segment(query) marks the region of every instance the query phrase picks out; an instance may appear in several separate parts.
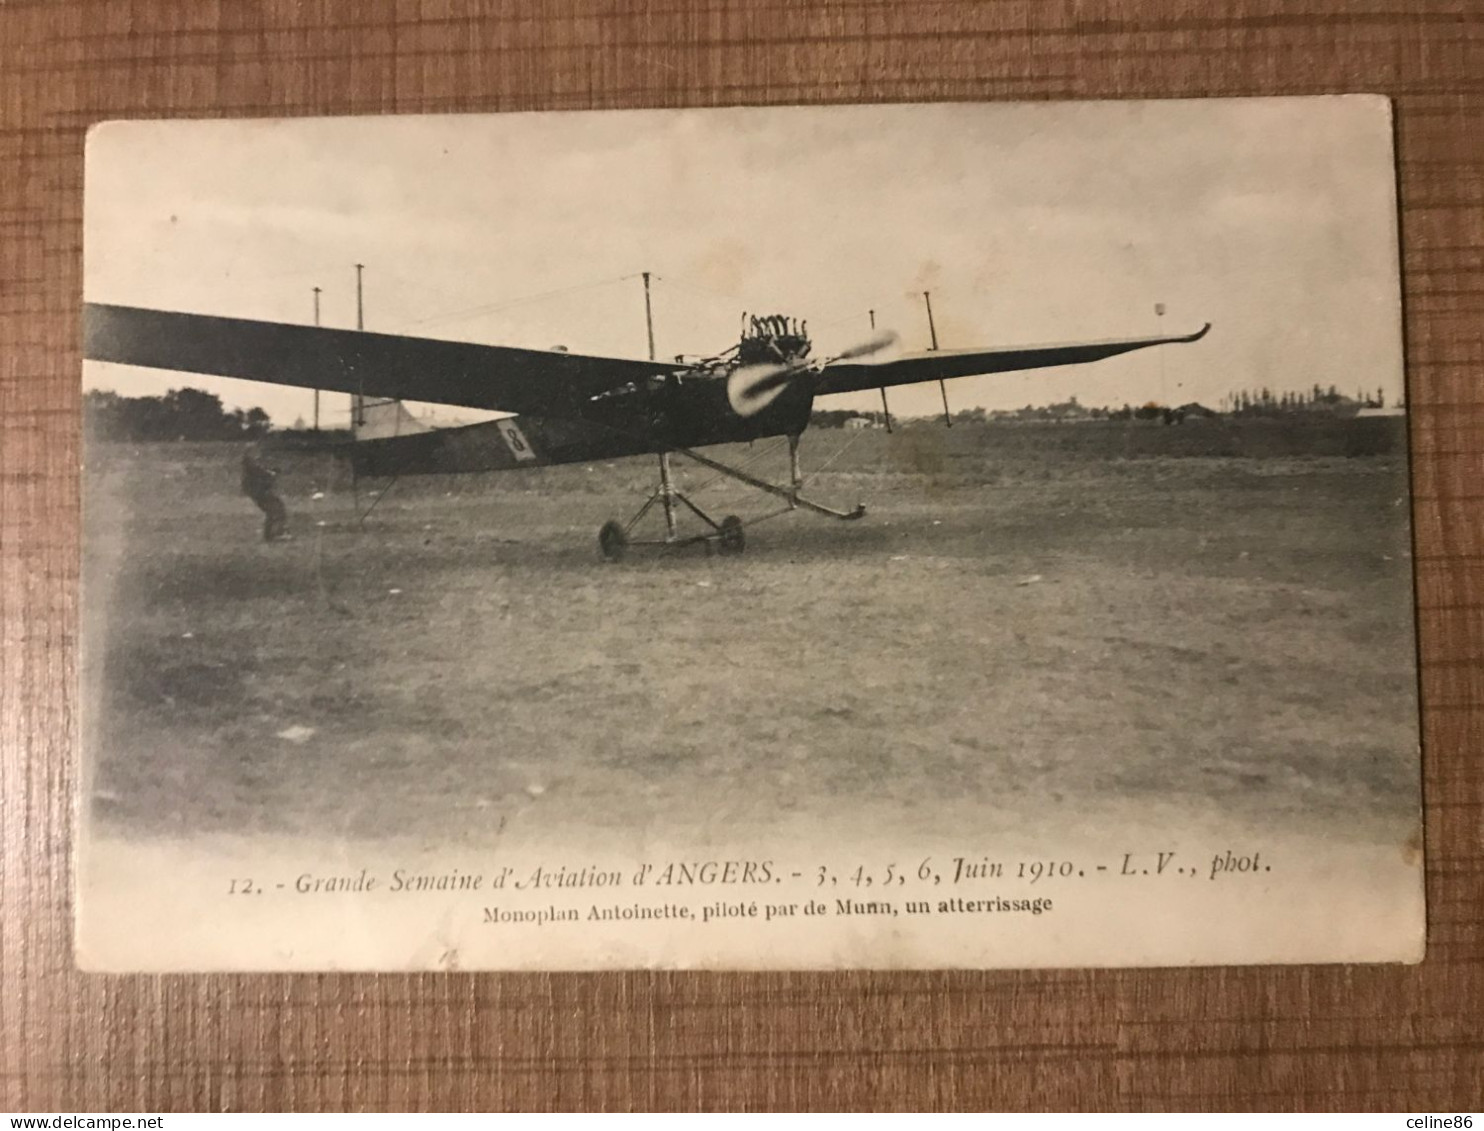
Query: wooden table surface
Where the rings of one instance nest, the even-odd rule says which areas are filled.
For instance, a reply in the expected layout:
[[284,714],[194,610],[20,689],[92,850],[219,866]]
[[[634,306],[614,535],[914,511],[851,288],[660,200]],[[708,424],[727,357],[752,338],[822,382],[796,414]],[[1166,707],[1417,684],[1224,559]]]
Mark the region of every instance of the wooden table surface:
[[[1046,0],[841,0],[811,5],[741,0],[581,0],[560,4],[398,0],[354,5],[295,0],[12,0],[0,6],[0,831],[0,1108],[41,1111],[329,1108],[1380,1108],[1419,1113],[1479,1109],[1484,1088],[1484,761],[1479,755],[1484,667],[1484,397],[1477,391],[1484,360],[1484,5],[1475,0],[1241,0]],[[1302,94],[1386,92],[1397,104],[1423,678],[1430,956],[1422,966],[974,973],[95,977],[71,968],[69,854],[76,747],[80,275],[83,135],[90,122],[113,117],[337,114],[813,102]]]

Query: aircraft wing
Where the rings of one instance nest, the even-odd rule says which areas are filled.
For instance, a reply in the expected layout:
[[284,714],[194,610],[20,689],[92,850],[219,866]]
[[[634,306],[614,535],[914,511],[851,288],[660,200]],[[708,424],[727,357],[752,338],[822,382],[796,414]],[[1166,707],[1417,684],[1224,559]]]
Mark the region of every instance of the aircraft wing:
[[938,350],[912,354],[877,363],[837,362],[824,367],[817,378],[816,393],[821,395],[870,389],[929,381],[1091,362],[1131,351],[1162,344],[1193,342],[1203,337],[1211,329],[1209,323],[1190,335],[984,350]]
[[93,360],[387,398],[555,417],[578,414],[591,396],[631,382],[676,371],[674,364],[583,355],[194,314],[88,302],[84,309],[84,357]]

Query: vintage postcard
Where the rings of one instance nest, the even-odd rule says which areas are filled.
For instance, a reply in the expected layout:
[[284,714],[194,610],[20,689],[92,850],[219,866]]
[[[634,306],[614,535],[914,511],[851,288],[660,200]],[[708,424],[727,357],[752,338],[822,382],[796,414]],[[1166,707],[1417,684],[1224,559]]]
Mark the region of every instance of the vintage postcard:
[[101,971],[705,968],[890,968],[1418,961],[1425,946],[1412,572],[1391,113],[1385,99],[1351,97],[1117,103],[924,105],[102,124],[88,138],[85,222],[83,712],[76,887],[76,961]]

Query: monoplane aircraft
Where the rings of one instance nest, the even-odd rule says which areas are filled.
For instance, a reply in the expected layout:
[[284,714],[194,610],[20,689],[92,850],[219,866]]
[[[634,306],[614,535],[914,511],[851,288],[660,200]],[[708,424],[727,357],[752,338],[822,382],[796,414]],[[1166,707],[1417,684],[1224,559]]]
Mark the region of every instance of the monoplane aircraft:
[[[1211,327],[1180,336],[1022,347],[891,352],[896,335],[883,334],[835,356],[813,357],[806,323],[783,315],[745,316],[738,344],[712,357],[671,361],[616,358],[91,303],[85,306],[85,357],[93,360],[347,393],[358,399],[407,400],[512,414],[488,422],[355,439],[345,447],[357,475],[387,475],[495,471],[650,454],[659,456],[659,485],[630,520],[606,522],[599,534],[600,551],[611,561],[622,557],[630,545],[716,544],[726,554],[743,550],[744,527],[799,507],[836,520],[858,519],[865,509],[837,510],[805,496],[797,449],[817,396],[957,378],[1090,362],[1148,347],[1198,341]],[[675,453],[782,501],[785,507],[746,523],[733,514],[716,521],[675,485],[670,460]],[[779,485],[697,452],[699,447],[786,436],[790,455],[790,481]],[[638,525],[657,503],[665,516],[663,538],[636,538]],[[699,534],[681,534],[677,520],[683,507],[701,522]]]

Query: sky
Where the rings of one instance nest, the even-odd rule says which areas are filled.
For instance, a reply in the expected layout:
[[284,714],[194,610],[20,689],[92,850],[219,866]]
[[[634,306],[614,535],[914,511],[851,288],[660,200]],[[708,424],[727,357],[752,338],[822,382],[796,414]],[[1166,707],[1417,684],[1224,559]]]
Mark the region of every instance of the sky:
[[[1391,108],[1377,97],[728,109],[106,124],[89,133],[85,211],[85,293],[87,300],[308,324],[317,285],[325,325],[355,325],[355,263],[364,263],[365,325],[369,330],[626,357],[647,356],[642,272],[650,271],[657,354],[715,354],[735,343],[743,311],[807,318],[818,357],[870,338],[869,311],[910,350],[929,346],[922,291],[930,291],[939,344],[946,349],[1083,341],[1214,328],[1202,342],[1147,350],[1089,365],[951,381],[952,408],[1007,408],[1077,399],[1085,405],[1206,402],[1239,388],[1381,390],[1394,403],[1403,385]],[[311,415],[312,394],[304,390],[85,362],[84,386],[143,396],[189,385],[214,391],[231,407],[264,407],[282,426]],[[924,416],[942,409],[935,384],[891,390],[893,413]],[[823,399],[819,407],[879,409],[875,392]],[[346,397],[324,396],[325,423],[345,422]],[[418,414],[453,423],[470,414],[422,406]]]

